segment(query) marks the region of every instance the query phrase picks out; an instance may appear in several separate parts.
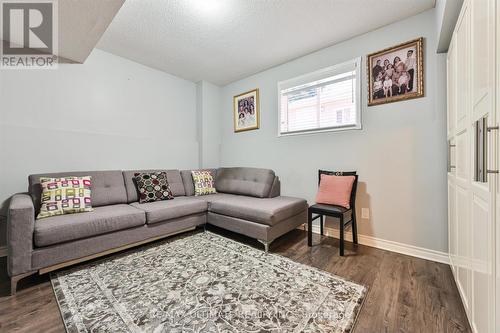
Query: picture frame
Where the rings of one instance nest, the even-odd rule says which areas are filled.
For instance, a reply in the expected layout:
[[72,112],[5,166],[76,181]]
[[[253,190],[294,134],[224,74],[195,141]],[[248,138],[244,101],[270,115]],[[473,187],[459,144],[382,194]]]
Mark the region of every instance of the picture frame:
[[259,89],[257,88],[252,90],[242,93],[233,97],[233,105],[234,127],[234,133],[252,130],[259,129],[260,125],[260,112]]
[[423,47],[423,38],[422,37],[367,55],[368,96],[368,106],[377,105],[424,97],[424,70]]

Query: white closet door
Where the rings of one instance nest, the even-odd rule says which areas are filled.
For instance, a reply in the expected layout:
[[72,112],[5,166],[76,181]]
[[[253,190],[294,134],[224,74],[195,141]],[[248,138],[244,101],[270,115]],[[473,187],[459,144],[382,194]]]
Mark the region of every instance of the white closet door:
[[[496,189],[496,235],[495,239],[496,255],[495,254],[496,259],[495,268],[496,282],[495,286],[496,294],[495,306],[496,314],[495,327],[500,327],[500,221],[499,217],[500,211],[500,190],[499,181],[497,178]],[[498,120],[498,110],[500,110],[500,40],[500,0],[497,0],[495,9],[496,15],[496,34],[495,38],[496,42],[496,52],[495,56],[496,62],[496,82],[495,86],[496,92],[496,110],[497,122]],[[497,161],[500,156],[500,145],[497,135],[496,145]]]
[[[447,134],[449,140],[454,138],[455,131],[456,127],[456,97],[456,55],[456,35],[453,35],[448,51],[447,58]],[[450,150],[453,152],[453,149]]]
[[470,6],[465,2],[455,30],[456,61],[455,65],[456,107],[456,121],[454,141],[455,147],[455,198],[457,229],[456,280],[468,317],[471,318],[472,296],[471,243],[471,216],[470,207],[471,195],[470,191],[471,175],[471,123],[470,118],[471,114],[469,106],[470,100],[470,67],[469,63],[470,55]]
[[500,332],[500,224],[496,217],[500,212],[499,177],[498,172],[499,143],[498,116],[496,110],[500,109],[500,91],[497,86],[500,81],[500,0],[465,0],[454,33],[448,54],[448,141],[453,148],[449,148],[449,161],[457,167],[448,171],[449,241],[450,260],[457,285],[473,330],[477,333]]
[[448,140],[448,171],[447,175],[448,181],[448,240],[451,269],[456,277],[457,271],[457,261],[458,247],[457,240],[458,234],[456,208],[456,195],[455,172],[456,171],[455,136],[456,106],[456,82],[455,78],[456,72],[456,58],[455,35],[452,39],[447,56],[447,108],[448,130],[447,136]]
[[[479,181],[472,179],[471,188],[471,208],[472,218],[471,222],[472,240],[472,264],[473,325],[476,332],[494,332],[494,253],[495,245],[494,222],[494,193],[496,189],[497,175],[488,173],[485,180]],[[470,130],[475,131],[475,122],[485,119],[487,129],[496,126],[495,104],[495,76],[496,72],[495,61],[495,0],[476,0],[470,1],[471,61],[471,88],[470,92],[471,118]],[[498,135],[497,130],[484,129],[486,138],[486,150],[485,155],[487,170],[497,170],[494,138]],[[472,142],[473,152],[471,162],[474,167],[476,164],[476,160],[482,156],[476,152],[478,147],[474,136]]]

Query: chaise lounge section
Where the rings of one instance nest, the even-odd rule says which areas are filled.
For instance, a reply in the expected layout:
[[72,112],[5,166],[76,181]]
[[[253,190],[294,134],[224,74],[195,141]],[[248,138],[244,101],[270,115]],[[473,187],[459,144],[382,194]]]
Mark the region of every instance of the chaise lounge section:
[[[215,180],[217,194],[195,196],[191,170],[157,170],[66,172],[30,175],[28,193],[14,195],[11,200],[7,227],[8,255],[8,273],[11,278],[11,294],[15,293],[18,280],[37,272],[42,274],[81,262],[190,230],[207,223],[258,239],[268,252],[269,244],[275,239],[307,221],[307,203],[304,199],[280,196],[280,182],[273,170],[253,168],[220,168],[210,170]],[[92,200],[94,211],[90,212],[49,217],[39,220],[35,219],[40,206],[41,186],[40,177],[61,177],[65,176],[92,176]],[[136,185],[133,180],[135,172],[164,171],[175,199],[139,204]]]

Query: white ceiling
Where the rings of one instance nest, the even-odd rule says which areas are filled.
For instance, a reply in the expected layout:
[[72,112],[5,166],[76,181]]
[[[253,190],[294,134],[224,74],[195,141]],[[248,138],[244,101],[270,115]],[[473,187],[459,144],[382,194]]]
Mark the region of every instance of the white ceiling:
[[192,81],[206,80],[219,85],[223,85],[320,49],[419,13],[435,6],[435,0],[127,0],[120,10],[96,47],[109,52]]
[[[57,2],[58,6],[57,10],[58,16],[58,48],[53,53],[59,56],[59,62],[83,63],[94,48],[104,32],[122,5],[125,0],[109,0],[105,1],[99,0],[90,0],[66,1]],[[14,42],[9,40],[5,40],[5,42]]]
[[58,1],[58,14],[59,46],[58,55],[68,60],[80,63],[83,63],[91,52],[125,0],[110,0],[106,1],[98,0],[81,0],[77,1]]

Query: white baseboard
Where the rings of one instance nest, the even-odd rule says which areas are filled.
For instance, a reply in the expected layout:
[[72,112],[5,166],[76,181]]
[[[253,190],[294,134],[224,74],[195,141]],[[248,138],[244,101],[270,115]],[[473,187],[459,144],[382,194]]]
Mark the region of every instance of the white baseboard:
[[5,246],[0,246],[0,257],[6,257],[7,255],[7,247]]
[[[446,264],[450,264],[449,255],[450,254],[443,252],[424,248],[406,244],[393,241],[376,238],[375,237],[358,234],[358,243],[364,245],[385,250],[403,254],[420,258]],[[324,227],[324,235],[336,238],[339,238],[339,230],[327,227]],[[345,240],[352,241],[352,232],[345,232]],[[313,225],[312,229],[314,233],[320,233],[320,229],[319,226]]]

